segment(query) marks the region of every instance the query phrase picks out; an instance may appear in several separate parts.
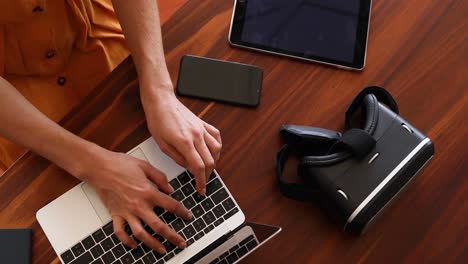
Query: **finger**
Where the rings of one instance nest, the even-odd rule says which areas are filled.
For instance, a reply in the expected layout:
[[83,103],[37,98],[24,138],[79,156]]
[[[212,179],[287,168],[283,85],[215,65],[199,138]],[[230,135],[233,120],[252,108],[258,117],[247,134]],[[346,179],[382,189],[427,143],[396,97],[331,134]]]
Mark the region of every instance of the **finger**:
[[171,145],[163,142],[160,145],[161,150],[174,160],[177,164],[185,168],[187,165],[185,158],[177,151],[178,150]]
[[167,193],[172,193],[174,190],[170,184],[168,183],[166,175],[164,174],[160,171],[147,162],[143,161],[141,165],[144,172],[149,179],[157,185],[159,189]]
[[209,149],[212,156],[215,159],[216,163],[219,159],[221,151],[222,146],[211,134],[207,133],[205,133],[205,141]]
[[201,179],[197,179],[196,184],[198,189],[202,189],[202,190],[206,188],[206,180],[209,176],[213,170],[215,166],[215,162],[213,157],[204,140],[204,139],[195,142],[195,146],[203,161],[205,166],[205,172],[204,177],[201,177]]
[[198,183],[205,182],[206,182],[205,177],[206,177],[205,173],[205,165],[203,161],[195,147],[192,142],[184,151],[179,150],[181,153],[185,153],[185,159],[187,160],[187,164],[189,164],[185,167],[193,174],[196,179],[196,182],[197,190],[201,195],[205,196],[206,191],[204,187],[206,186],[204,184],[200,184]]
[[218,129],[217,129],[213,126],[205,122],[204,123],[204,127],[210,135],[212,135],[222,146],[222,142],[221,135]]
[[125,219],[119,216],[115,215],[112,216],[113,222],[113,224],[114,232],[117,237],[124,245],[128,247],[135,248],[137,245],[136,241],[131,238],[127,233],[125,230],[125,226],[126,222]]
[[159,219],[159,217],[151,211],[148,211],[148,213],[144,215],[142,220],[149,225],[152,230],[157,234],[165,238],[173,244],[182,249],[186,247],[186,243],[183,237],[178,234],[171,228]]
[[154,195],[154,201],[155,205],[160,207],[174,214],[187,220],[191,220],[192,218],[192,213],[180,203],[176,200],[169,196],[160,192],[156,192]]
[[165,253],[166,250],[159,240],[153,237],[146,231],[142,225],[141,221],[137,217],[131,216],[133,217],[129,217],[128,221],[133,233],[135,237],[136,238],[141,241],[146,245],[161,254]]

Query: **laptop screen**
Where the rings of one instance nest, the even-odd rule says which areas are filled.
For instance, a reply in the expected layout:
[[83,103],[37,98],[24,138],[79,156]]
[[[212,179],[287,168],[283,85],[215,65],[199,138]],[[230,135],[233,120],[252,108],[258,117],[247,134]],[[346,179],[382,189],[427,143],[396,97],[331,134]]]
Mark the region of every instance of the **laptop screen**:
[[247,222],[235,230],[222,237],[216,241],[186,262],[184,263],[216,263],[220,262],[224,263],[223,260],[226,260],[227,263],[236,263],[251,253],[281,231],[281,228],[277,227]]

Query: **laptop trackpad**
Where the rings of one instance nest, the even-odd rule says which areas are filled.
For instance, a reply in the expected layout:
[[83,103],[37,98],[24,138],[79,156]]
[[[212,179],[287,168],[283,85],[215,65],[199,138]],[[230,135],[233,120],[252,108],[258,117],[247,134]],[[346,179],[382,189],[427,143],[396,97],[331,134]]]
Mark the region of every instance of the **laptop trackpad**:
[[93,187],[86,183],[83,183],[82,186],[83,191],[96,212],[102,223],[105,224],[110,221],[112,220],[111,215],[110,215],[108,210],[102,202]]

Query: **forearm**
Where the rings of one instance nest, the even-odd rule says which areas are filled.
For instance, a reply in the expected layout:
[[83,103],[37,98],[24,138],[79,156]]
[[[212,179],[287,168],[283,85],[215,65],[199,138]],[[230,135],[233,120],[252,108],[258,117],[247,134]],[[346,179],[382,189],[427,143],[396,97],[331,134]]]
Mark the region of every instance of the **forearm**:
[[80,177],[84,159],[90,159],[91,153],[99,149],[96,145],[80,138],[61,127],[43,114],[31,104],[7,81],[0,77],[0,135],[9,139],[30,149],[55,163],[77,177]]
[[173,94],[173,86],[166,65],[164,54],[157,0],[137,0],[133,1],[123,0],[113,0],[114,9],[118,17],[123,30],[136,67],[138,72],[141,90],[142,95],[148,95],[141,97],[154,98],[163,93],[169,92]]

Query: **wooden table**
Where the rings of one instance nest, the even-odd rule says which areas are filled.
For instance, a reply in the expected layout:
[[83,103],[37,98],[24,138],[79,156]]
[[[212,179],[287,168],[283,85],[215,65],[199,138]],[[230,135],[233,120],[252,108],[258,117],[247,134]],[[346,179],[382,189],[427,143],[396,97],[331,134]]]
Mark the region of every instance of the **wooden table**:
[[[468,2],[460,0],[374,1],[366,69],[359,73],[232,48],[226,42],[232,7],[232,0],[190,0],[162,27],[169,70],[174,80],[177,76],[179,60],[186,53],[258,65],[264,69],[265,75],[261,103],[257,109],[249,109],[190,99],[181,99],[189,108],[222,131],[224,147],[218,170],[249,220],[281,226],[283,230],[277,237],[247,259],[246,263],[309,263],[366,262],[370,263],[431,262],[466,262],[468,258],[468,203],[467,126],[468,103],[466,62],[468,58],[467,42]],[[380,85],[386,87],[395,97],[400,105],[401,115],[433,140],[436,148],[435,158],[401,195],[398,199],[362,237],[345,236],[313,204],[291,201],[280,194],[274,176],[274,157],[280,146],[278,128],[285,123],[310,125],[333,129],[343,129],[344,112],[354,95],[366,85]],[[140,102],[135,69],[129,57],[76,109],[61,122],[64,127],[104,147],[125,152],[149,136]],[[75,185],[78,181],[44,159],[28,152],[0,179],[0,227],[33,228],[33,263],[47,263],[56,260],[56,256],[35,218],[36,211]]]

